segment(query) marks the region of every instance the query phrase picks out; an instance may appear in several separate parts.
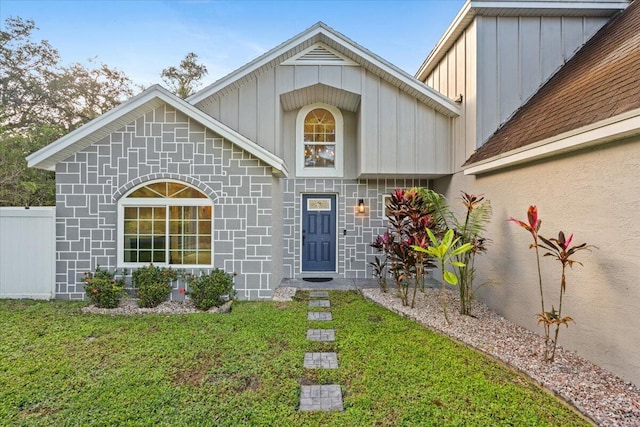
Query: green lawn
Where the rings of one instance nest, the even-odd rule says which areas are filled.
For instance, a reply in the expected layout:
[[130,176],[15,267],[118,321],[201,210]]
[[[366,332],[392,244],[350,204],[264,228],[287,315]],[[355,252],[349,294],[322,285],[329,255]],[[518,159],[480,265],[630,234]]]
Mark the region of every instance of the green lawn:
[[[578,415],[521,375],[512,372],[481,355],[394,314],[350,292],[331,292],[333,321],[321,323],[336,330],[336,343],[306,342],[306,330],[319,324],[307,322],[307,293],[299,292],[294,303],[235,302],[231,314],[152,315],[128,317],[81,314],[81,303],[18,301],[0,301],[0,424],[15,426],[61,425],[65,426],[112,425],[213,426],[453,426],[571,426],[588,425]],[[323,384],[336,383],[342,386],[345,411],[340,413],[298,413],[300,384]],[[337,351],[340,369],[310,372],[301,368],[305,351]]]

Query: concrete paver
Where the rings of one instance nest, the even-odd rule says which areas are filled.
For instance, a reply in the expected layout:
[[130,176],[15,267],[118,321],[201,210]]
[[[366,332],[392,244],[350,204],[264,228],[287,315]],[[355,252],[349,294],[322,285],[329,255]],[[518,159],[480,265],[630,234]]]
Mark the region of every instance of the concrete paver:
[[327,298],[329,295],[327,291],[311,291],[308,295],[312,298]]
[[330,301],[328,300],[310,300],[308,304],[309,307],[330,307]]
[[328,321],[332,320],[332,313],[330,312],[308,312],[308,320],[311,321]]
[[324,342],[330,342],[335,341],[335,329],[309,329],[307,332],[307,338],[308,340]]
[[339,385],[311,385],[309,386],[302,386],[300,405],[300,411],[340,411],[344,410],[342,399],[341,389]]
[[337,369],[338,365],[337,354],[334,352],[309,352],[305,354],[304,359],[303,367],[306,369]]

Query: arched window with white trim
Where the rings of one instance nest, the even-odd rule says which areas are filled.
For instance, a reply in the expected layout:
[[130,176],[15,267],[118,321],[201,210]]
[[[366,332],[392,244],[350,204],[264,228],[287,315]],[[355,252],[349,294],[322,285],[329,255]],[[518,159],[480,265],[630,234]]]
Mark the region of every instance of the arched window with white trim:
[[210,267],[212,263],[212,225],[213,203],[204,193],[192,186],[177,181],[167,180],[148,183],[133,189],[118,202],[118,265],[125,267],[136,267],[150,263],[186,267]]
[[328,177],[342,177],[344,160],[343,155],[343,117],[339,109],[331,105],[316,103],[301,108],[297,116],[296,125],[296,175],[301,176]]

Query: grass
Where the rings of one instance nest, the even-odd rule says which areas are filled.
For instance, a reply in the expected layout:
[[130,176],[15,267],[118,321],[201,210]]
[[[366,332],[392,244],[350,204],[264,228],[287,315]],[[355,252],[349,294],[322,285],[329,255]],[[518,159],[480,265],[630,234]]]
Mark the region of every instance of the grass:
[[[319,324],[306,321],[308,294],[301,292],[292,303],[237,302],[228,315],[195,314],[187,315],[110,316],[81,314],[82,303],[0,300],[0,425],[23,426],[113,426],[189,426],[200,425],[223,426],[522,426],[571,426],[590,425],[568,407],[521,375],[507,369],[484,356],[428,330],[350,292],[331,292],[333,320],[321,325],[336,329],[336,343],[318,343],[306,341],[306,330]],[[301,384],[337,384],[342,386],[345,412],[334,413],[297,412]],[[340,368],[336,370],[304,370],[302,364],[305,351],[337,351]]]

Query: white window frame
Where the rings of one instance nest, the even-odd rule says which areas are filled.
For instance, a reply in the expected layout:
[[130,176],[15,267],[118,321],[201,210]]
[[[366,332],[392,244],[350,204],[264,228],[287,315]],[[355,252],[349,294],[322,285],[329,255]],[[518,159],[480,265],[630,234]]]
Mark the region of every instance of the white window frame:
[[[176,268],[212,268],[214,259],[214,206],[213,202],[209,197],[201,198],[127,198],[130,194],[141,188],[155,183],[166,182],[171,182],[181,184],[194,189],[204,194],[201,190],[187,183],[181,181],[169,179],[160,179],[142,183],[129,190],[124,196],[120,198],[117,204],[117,262],[118,268],[137,268],[149,265],[150,262],[124,262],[124,221],[125,207],[129,206],[144,207],[150,206],[167,208],[167,216],[169,211],[169,206],[210,206],[212,215],[211,222],[211,264],[172,264],[168,262],[153,262],[154,265]],[[169,238],[169,221],[165,219],[166,224],[165,235]],[[168,240],[165,248],[167,252],[171,249]]]
[[[340,110],[334,106],[322,103],[314,103],[302,107],[299,111],[296,120],[296,175],[302,177],[344,177],[344,143],[343,139],[344,131],[344,122],[342,114]],[[308,113],[317,108],[328,110],[334,116],[335,124],[335,167],[305,167],[304,148],[305,144],[304,137],[304,122]]]

